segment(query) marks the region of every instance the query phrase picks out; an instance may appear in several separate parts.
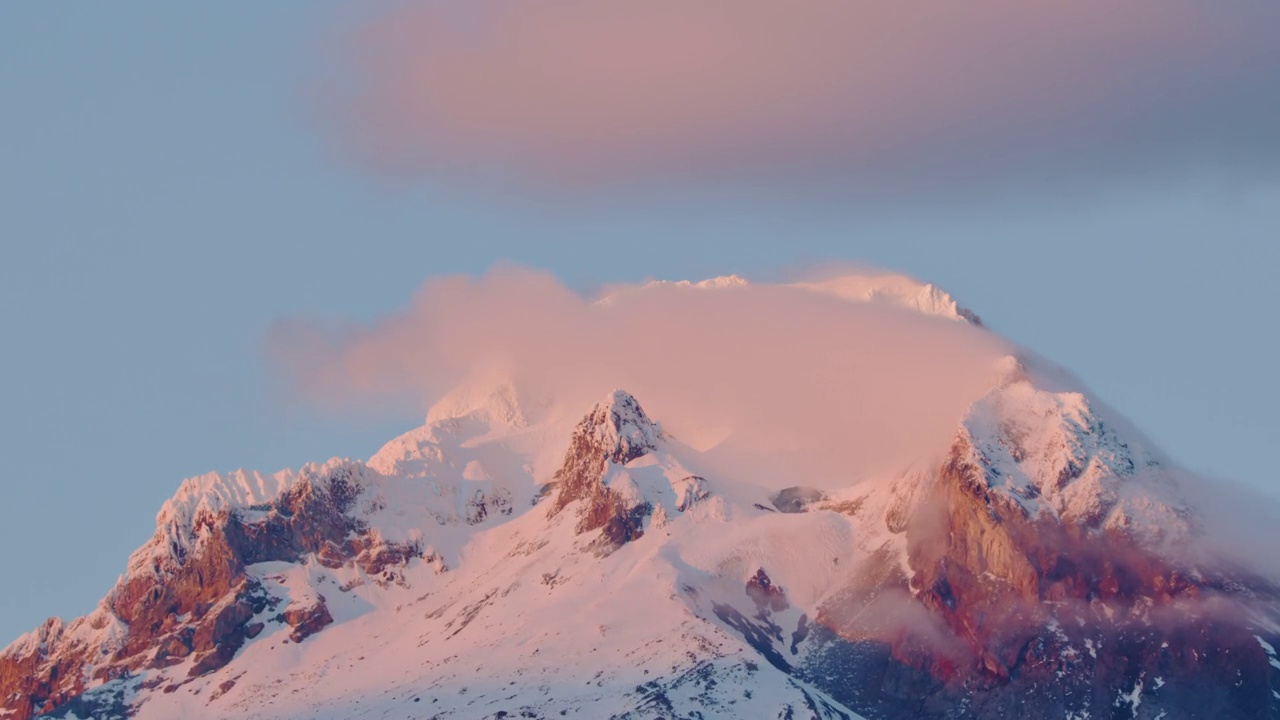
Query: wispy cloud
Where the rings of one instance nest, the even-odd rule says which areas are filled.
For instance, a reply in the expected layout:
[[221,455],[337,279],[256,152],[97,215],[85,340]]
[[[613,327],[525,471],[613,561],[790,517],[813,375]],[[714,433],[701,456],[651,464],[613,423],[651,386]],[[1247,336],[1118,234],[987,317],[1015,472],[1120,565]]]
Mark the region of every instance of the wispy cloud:
[[1002,181],[1083,182],[1142,174],[1274,175],[1280,163],[1280,42],[1280,5],[1256,0],[1078,0],[1029,3],[1006,0],[868,2],[863,0],[692,2],[685,0],[546,0],[477,0],[392,5],[347,35],[326,66],[326,112],[346,150],[388,172],[510,178],[575,186],[653,181],[749,179],[756,182],[838,179],[842,187],[895,191]]

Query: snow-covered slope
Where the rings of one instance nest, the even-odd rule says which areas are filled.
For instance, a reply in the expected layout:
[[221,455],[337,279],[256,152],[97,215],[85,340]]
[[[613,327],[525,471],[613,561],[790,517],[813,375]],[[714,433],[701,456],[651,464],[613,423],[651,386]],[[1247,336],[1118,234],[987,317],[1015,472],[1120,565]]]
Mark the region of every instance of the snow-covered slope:
[[981,325],[981,321],[977,314],[961,305],[947,292],[930,283],[925,283],[903,275],[887,273],[865,272],[839,275],[822,280],[796,283],[795,287],[832,295],[846,300],[899,307],[930,315]]
[[[960,304],[947,292],[930,283],[925,283],[904,275],[867,270],[852,271],[818,280],[783,283],[779,286],[833,296],[851,302],[893,307],[978,325],[982,324],[978,315]],[[659,288],[682,288],[717,291],[746,287],[752,283],[737,275],[727,275],[696,281],[651,281],[638,286],[614,288],[598,301],[607,305],[621,294]]]
[[1050,369],[1011,356],[992,369],[993,385],[956,420],[951,443],[905,467],[842,487],[807,488],[803,477],[733,477],[666,430],[627,391],[612,391],[593,406],[574,408],[530,398],[504,376],[478,376],[439,402],[423,425],[391,441],[367,461],[335,460],[269,476],[245,472],[188,479],[158,513],[155,535],[129,559],[126,572],[94,613],[66,624],[54,619],[0,651],[0,718],[554,718],[1277,717],[1280,677],[1277,593],[1270,579],[1192,552],[1203,530],[1167,461],[1122,422]]

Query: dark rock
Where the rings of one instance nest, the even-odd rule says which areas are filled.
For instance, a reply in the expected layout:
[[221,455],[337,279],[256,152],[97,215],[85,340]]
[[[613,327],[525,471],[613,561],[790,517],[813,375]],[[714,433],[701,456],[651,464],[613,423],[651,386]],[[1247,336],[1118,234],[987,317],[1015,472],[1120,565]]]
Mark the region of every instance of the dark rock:
[[661,432],[648,418],[632,396],[617,390],[608,402],[600,403],[576,427],[561,467],[555,474],[552,481],[558,492],[548,512],[548,517],[554,517],[572,502],[581,501],[575,531],[580,534],[602,529],[605,540],[616,547],[643,536],[643,521],[652,511],[652,507],[646,503],[630,507],[602,482],[609,463],[624,464],[657,448],[654,442]]
[[281,619],[295,629],[290,635],[291,640],[297,643],[318,632],[333,622],[332,618],[322,597],[318,602],[310,606],[298,608],[291,608],[282,614]]
[[794,486],[783,489],[770,498],[771,502],[778,511],[785,513],[796,513],[805,512],[809,506],[827,499],[826,495],[817,489],[798,486]]
[[789,605],[783,589],[773,584],[766,572],[761,567],[753,577],[748,580],[745,587],[747,595],[752,599],[761,613],[769,611],[780,612],[787,609]]

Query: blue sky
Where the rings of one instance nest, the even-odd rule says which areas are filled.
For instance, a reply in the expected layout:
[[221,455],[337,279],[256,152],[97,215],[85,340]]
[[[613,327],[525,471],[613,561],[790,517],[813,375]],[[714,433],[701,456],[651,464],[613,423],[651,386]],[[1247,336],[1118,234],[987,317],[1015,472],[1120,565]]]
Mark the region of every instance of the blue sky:
[[1280,484],[1271,456],[1280,439],[1274,276],[1280,265],[1280,183],[1266,172],[1241,177],[1186,171],[1026,192],[999,182],[964,192],[853,198],[795,183],[776,188],[708,184],[610,194],[551,196],[453,183],[445,176],[385,178],[335,153],[307,93],[324,40],[343,19],[328,2],[293,2],[244,7],[149,4],[75,7],[9,3],[0,8],[0,372],[0,455],[7,460],[0,514],[0,644],[51,615],[74,616],[88,611],[124,568],[126,556],[152,533],[155,511],[186,475],[244,467],[270,470],[336,455],[366,456],[417,417],[331,416],[290,400],[263,355],[270,324],[296,314],[370,320],[404,304],[426,276],[481,272],[502,260],[546,269],[583,291],[606,282],[738,273],[760,278],[830,260],[860,261],[911,274],[945,287],[1000,332],[1070,368],[1187,466],[1277,491]]

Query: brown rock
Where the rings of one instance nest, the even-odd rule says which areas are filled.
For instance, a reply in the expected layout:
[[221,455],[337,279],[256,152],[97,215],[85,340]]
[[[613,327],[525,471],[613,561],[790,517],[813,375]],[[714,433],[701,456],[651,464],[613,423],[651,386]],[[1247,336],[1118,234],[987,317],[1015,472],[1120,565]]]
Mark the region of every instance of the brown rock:
[[[360,488],[350,469],[341,466],[326,475],[303,478],[285,495],[255,511],[252,521],[233,513],[204,514],[194,521],[201,538],[197,552],[169,544],[168,536],[158,530],[150,544],[161,549],[153,566],[128,574],[107,598],[106,610],[128,625],[126,635],[104,663],[99,647],[65,643],[61,638],[61,623],[47,624],[48,641],[24,657],[0,656],[0,710],[9,711],[10,720],[23,720],[71,703],[84,692],[84,668],[92,665],[94,682],[106,682],[151,664],[161,668],[195,655],[191,675],[200,675],[224,667],[247,640],[263,632],[262,622],[248,622],[269,604],[261,588],[244,574],[245,566],[268,560],[296,562],[313,553],[330,568],[354,561],[363,551],[362,566],[381,570],[421,555],[416,547],[389,545],[371,540],[369,530],[346,514],[359,496]],[[294,634],[299,640],[333,622],[322,604],[295,624]]]
[[291,640],[297,643],[318,632],[333,622],[332,618],[322,597],[318,602],[310,606],[298,608],[290,608],[281,615],[282,620],[295,629],[290,635]]

